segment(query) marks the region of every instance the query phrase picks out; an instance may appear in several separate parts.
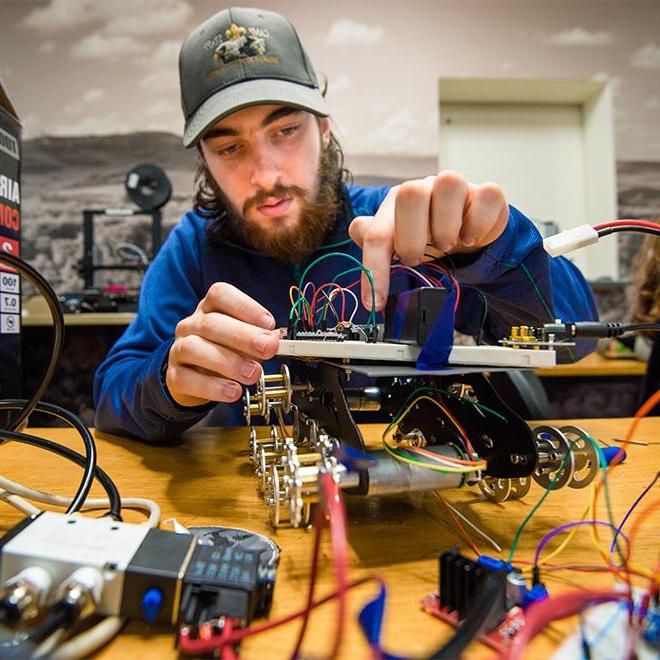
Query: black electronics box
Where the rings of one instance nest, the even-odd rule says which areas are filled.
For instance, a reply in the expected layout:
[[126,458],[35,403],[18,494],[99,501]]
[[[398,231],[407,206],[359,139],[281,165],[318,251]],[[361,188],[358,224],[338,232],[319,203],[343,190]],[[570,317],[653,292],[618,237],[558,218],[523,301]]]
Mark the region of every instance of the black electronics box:
[[[21,227],[20,196],[21,124],[0,80],[0,250],[20,256],[20,231]],[[20,276],[8,266],[0,262],[0,398],[16,398],[22,396],[20,354],[21,291]],[[0,413],[0,425],[4,424],[4,417]]]
[[447,297],[448,293],[446,289],[427,287],[422,287],[411,290],[389,295],[385,311],[385,340],[401,343],[423,346],[430,331]]

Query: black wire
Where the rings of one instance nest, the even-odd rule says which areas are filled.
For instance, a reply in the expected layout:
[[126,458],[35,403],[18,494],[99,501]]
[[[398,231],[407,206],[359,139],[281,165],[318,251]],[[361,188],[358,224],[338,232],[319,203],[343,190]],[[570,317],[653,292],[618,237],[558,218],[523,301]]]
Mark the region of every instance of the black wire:
[[464,650],[480,632],[493,607],[498,601],[498,596],[502,588],[501,577],[498,572],[491,572],[484,582],[483,587],[474,600],[469,612],[464,621],[449,640],[440,649],[429,655],[429,660],[452,660],[459,657]]
[[622,326],[622,330],[625,332],[636,331],[649,331],[660,332],[660,323],[641,323],[639,324],[627,324]]
[[[51,452],[57,454],[70,460],[81,466],[86,466],[86,458],[77,452],[57,443],[41,438],[36,437],[28,434],[0,429],[0,439],[3,438],[34,446]],[[108,496],[110,502],[109,515],[116,520],[121,521],[121,499],[118,491],[114,483],[106,472],[97,465],[94,469],[94,474],[101,484]]]
[[483,291],[478,288],[471,285],[462,284],[461,287],[463,289],[471,289],[477,292],[481,298],[483,305],[483,312],[476,338],[477,345],[482,345],[483,341],[483,333],[485,328],[485,324],[488,313],[488,305],[487,298]]
[[[483,341],[483,334],[488,313],[488,305],[487,298],[483,291],[476,287],[468,284],[460,283],[460,289],[472,289],[478,293],[483,303],[483,313],[477,333],[476,337],[475,337],[477,345],[482,345]],[[424,256],[431,258],[434,262],[441,261],[443,266],[445,267],[452,276],[456,278],[456,269],[452,256],[446,253],[441,257],[438,257],[425,252]],[[425,262],[418,265],[423,266]]]
[[50,285],[40,273],[26,262],[16,256],[0,250],[0,263],[5,263],[13,268],[33,285],[46,300],[52,316],[54,333],[52,353],[49,362],[46,367],[36,390],[26,403],[16,419],[10,422],[8,430],[13,431],[20,428],[33,411],[37,403],[43,396],[51,382],[62,351],[64,336],[64,320],[62,310],[56,294]]
[[632,225],[619,225],[621,226],[610,227],[598,230],[597,231],[599,237],[603,237],[614,233],[625,232],[637,232],[650,234],[656,236],[660,236],[660,227],[656,229],[648,227],[643,227]]
[[59,628],[68,629],[75,621],[79,613],[79,608],[70,604],[59,602],[54,608],[43,620],[41,623],[30,631],[27,636],[28,641],[34,643],[39,643],[45,640]]
[[[38,402],[34,409],[35,411],[47,414],[65,421],[79,433],[84,443],[86,452],[85,456],[86,460],[82,479],[75,495],[65,513],[73,513],[80,509],[88,495],[94,478],[97,456],[95,441],[86,425],[74,414],[56,405],[43,402]],[[0,400],[0,410],[9,410],[20,409],[25,406],[26,400]]]

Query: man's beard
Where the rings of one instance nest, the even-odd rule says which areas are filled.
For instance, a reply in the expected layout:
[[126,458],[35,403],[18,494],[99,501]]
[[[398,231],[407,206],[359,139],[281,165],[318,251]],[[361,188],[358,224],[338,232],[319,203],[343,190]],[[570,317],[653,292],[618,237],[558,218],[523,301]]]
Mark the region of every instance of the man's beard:
[[[266,255],[285,263],[294,264],[303,262],[314,250],[320,246],[335,223],[339,207],[337,189],[339,174],[334,160],[325,148],[321,155],[318,170],[319,188],[314,200],[310,200],[310,192],[300,187],[277,184],[269,191],[263,190],[245,203],[241,214],[220,189],[216,191],[225,209],[225,221],[232,235],[247,245]],[[249,210],[263,204],[270,196],[280,198],[294,198],[301,202],[300,216],[295,225],[287,227],[273,227],[271,231],[266,231],[255,222],[247,217]],[[276,223],[278,219],[272,219],[271,223]]]

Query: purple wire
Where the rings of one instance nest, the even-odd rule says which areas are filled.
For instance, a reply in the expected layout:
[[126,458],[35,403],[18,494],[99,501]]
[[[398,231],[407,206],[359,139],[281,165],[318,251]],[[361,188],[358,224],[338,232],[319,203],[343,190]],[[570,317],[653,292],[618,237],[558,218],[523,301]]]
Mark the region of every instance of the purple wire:
[[612,553],[616,543],[617,538],[626,522],[638,504],[651,489],[654,485],[660,476],[660,472],[658,472],[650,483],[646,487],[631,506],[623,518],[620,524],[616,529],[610,549],[610,553]]
[[[586,525],[599,525],[615,529],[614,525],[608,522],[597,520],[584,520],[564,524],[557,527],[552,530],[542,538],[537,547],[534,560],[534,566],[538,565],[540,554],[547,543],[555,536],[571,528]],[[628,539],[622,532],[621,536],[629,543]]]
[[420,282],[426,286],[428,286],[429,282],[428,278],[415,270],[411,267],[397,265],[393,265],[390,269],[396,272],[407,272],[410,274],[415,276]]

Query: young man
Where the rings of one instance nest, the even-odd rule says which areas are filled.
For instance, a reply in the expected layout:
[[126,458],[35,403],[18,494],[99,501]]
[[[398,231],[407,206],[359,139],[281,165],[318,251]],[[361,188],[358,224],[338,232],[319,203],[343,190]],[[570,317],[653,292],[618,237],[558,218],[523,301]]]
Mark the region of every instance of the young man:
[[[558,317],[575,321],[597,316],[589,287],[575,267],[564,259],[549,259],[531,222],[507,203],[501,189],[493,184],[473,185],[452,171],[391,187],[367,188],[346,184],[341,151],[332,133],[328,111],[311,64],[292,25],[280,15],[261,10],[234,8],[221,11],[192,32],[179,53],[185,147],[197,147],[202,158],[195,208],[175,227],[147,272],[142,286],[138,315],[98,369],[95,382],[96,428],[155,442],[171,438],[203,417],[217,402],[232,404],[226,422],[239,424],[241,387],[258,381],[264,360],[268,372],[280,341],[276,327],[286,326],[290,313],[289,290],[306,267],[321,256],[339,252],[360,259],[373,274],[375,311],[382,311],[390,288],[390,266],[394,252],[405,265],[419,265],[429,248],[450,255],[463,291],[455,326],[464,333],[477,334],[484,318],[484,295],[488,302],[483,331],[492,340],[508,335],[511,325],[538,325]],[[354,265],[340,255],[322,259],[308,274],[318,286]],[[372,291],[363,275],[360,297],[366,310],[371,309]],[[365,309],[355,320],[366,320]]]

